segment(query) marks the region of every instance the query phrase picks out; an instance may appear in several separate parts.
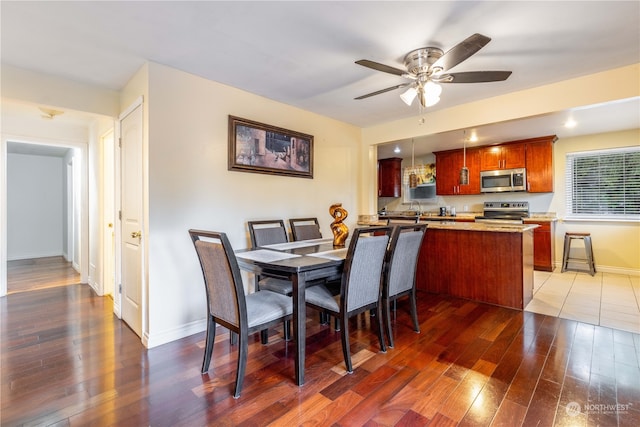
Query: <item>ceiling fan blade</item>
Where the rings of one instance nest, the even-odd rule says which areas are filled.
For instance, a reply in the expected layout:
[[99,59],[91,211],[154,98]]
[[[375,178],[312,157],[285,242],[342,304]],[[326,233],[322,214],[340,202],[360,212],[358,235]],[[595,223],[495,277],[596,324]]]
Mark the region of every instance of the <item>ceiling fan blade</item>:
[[443,55],[433,64],[432,68],[440,68],[444,71],[451,69],[465,60],[477,52],[491,40],[489,37],[476,33],[466,39],[449,50]]
[[376,70],[400,76],[406,74],[406,70],[403,70],[372,61],[368,60],[359,60],[354,63]]
[[513,73],[510,71],[476,71],[474,72],[448,73],[441,76],[434,76],[433,81],[440,83],[476,83],[487,82],[504,81]]
[[366,98],[377,95],[397,89],[405,87],[413,83],[404,83],[406,84],[402,84],[390,87],[380,90],[364,95],[354,98],[354,99],[358,100]]

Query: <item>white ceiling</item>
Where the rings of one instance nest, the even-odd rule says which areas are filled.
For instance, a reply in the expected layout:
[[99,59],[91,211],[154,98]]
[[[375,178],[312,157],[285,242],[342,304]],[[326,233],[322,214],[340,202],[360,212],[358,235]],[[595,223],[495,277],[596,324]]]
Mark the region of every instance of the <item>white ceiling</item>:
[[[300,108],[362,127],[418,115],[417,107],[407,107],[399,98],[400,90],[356,101],[354,97],[405,82],[403,78],[355,65],[354,61],[365,58],[401,69],[405,53],[423,46],[439,47],[446,51],[475,32],[492,37],[492,42],[451,71],[510,70],[514,73],[505,82],[443,85],[441,100],[431,111],[640,62],[640,1],[389,1],[293,2],[283,1],[231,2],[209,1],[192,2],[166,1],[116,2],[1,2],[1,63],[119,90],[147,59]],[[572,112],[581,126],[572,132],[590,133],[639,127],[640,100],[599,107],[593,111]],[[488,127],[482,130],[491,142],[561,133],[559,125],[568,113],[564,112],[522,123]],[[461,130],[430,141],[429,151],[462,140]]]

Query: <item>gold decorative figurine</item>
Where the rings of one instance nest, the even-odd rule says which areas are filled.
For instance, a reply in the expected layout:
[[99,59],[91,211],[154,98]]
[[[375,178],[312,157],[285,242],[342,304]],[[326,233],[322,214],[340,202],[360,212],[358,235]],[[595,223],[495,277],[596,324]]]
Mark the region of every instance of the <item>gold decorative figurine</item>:
[[348,212],[343,208],[341,203],[337,203],[330,206],[329,210],[330,214],[334,219],[330,226],[334,236],[333,242],[333,246],[341,248],[345,246],[345,242],[349,234],[349,228],[342,222],[348,217]]

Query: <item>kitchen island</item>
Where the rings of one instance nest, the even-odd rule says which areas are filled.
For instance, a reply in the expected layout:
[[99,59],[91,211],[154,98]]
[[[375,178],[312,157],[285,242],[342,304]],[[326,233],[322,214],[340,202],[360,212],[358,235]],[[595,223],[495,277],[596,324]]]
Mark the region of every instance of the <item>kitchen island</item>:
[[416,275],[417,289],[433,293],[445,294],[521,310],[531,301],[533,294],[533,230],[539,226],[532,224],[512,225],[461,222],[429,222],[420,253]]

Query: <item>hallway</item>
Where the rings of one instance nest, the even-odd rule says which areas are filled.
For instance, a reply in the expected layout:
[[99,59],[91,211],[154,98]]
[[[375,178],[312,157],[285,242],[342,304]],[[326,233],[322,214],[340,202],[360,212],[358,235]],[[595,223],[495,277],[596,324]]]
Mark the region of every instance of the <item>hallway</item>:
[[12,294],[21,292],[37,290],[80,283],[80,274],[72,267],[71,262],[68,262],[61,256],[8,261],[7,266],[7,294]]

